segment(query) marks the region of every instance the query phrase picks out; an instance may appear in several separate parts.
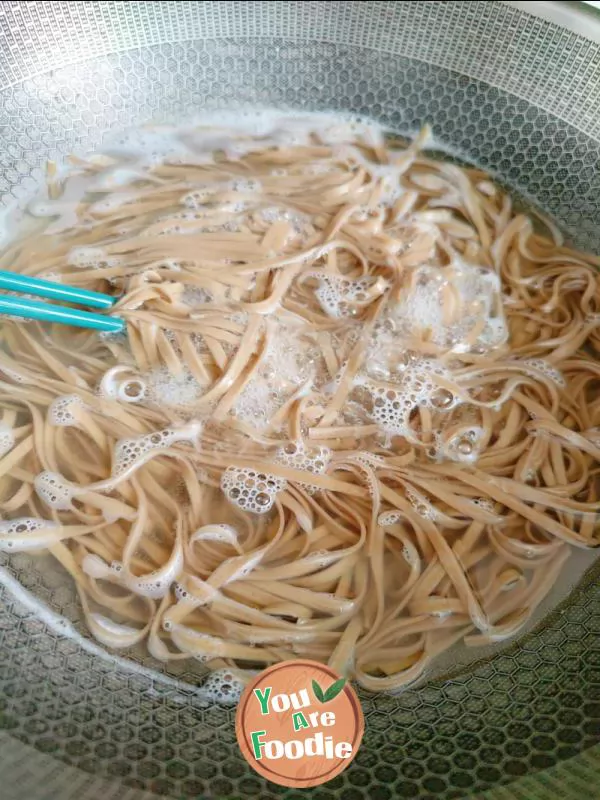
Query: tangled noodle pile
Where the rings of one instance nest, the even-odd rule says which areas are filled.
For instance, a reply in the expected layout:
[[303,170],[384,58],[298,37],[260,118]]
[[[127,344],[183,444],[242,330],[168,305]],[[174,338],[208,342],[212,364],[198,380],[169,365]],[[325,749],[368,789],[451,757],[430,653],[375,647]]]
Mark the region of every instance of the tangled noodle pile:
[[263,665],[300,656],[325,661],[371,690],[397,690],[418,678],[435,657],[461,639],[474,646],[506,639],[520,631],[563,570],[572,548],[598,546],[600,426],[600,259],[566,248],[552,222],[515,213],[509,198],[482,172],[430,159],[422,148],[428,132],[409,145],[388,140],[374,127],[343,122],[281,119],[251,133],[208,127],[138,129],[106,154],[72,159],[67,176],[49,166],[48,197],[29,208],[42,222],[3,251],[3,267],[121,296],[113,311],[127,322],[127,336],[8,320],[1,330],[0,550],[49,550],[75,579],[89,630],[108,647],[130,647],[144,640],[151,654],[161,660],[196,658],[212,668]]

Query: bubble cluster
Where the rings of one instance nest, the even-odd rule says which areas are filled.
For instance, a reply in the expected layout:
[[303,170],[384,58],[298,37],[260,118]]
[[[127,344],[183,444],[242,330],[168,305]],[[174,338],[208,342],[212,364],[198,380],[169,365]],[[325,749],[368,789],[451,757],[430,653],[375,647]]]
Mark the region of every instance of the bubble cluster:
[[380,514],[377,520],[377,525],[384,527],[392,525],[397,523],[402,520],[402,514],[398,511],[388,511]]
[[369,277],[350,279],[340,275],[318,272],[309,272],[306,277],[318,280],[318,286],[314,292],[323,310],[330,316],[336,318],[351,317],[356,315],[360,309],[373,298],[373,291],[377,283],[382,283],[381,290],[384,286],[380,279]]
[[232,410],[237,418],[252,425],[258,430],[264,430],[269,427],[275,414],[288,399],[302,386],[312,379],[315,373],[314,352],[314,342],[312,338],[292,324],[280,323],[273,327],[267,349],[257,370],[238,396]]
[[481,444],[484,434],[483,428],[476,426],[465,429],[439,445],[440,455],[450,460],[465,463],[473,463],[477,461]]
[[193,190],[187,193],[180,199],[180,203],[186,207],[195,211],[199,211],[203,209],[210,200],[217,192],[221,187],[215,184],[207,184],[203,186],[195,186]]
[[81,487],[73,485],[58,473],[47,471],[43,471],[37,475],[34,481],[34,487],[40,499],[50,506],[58,510],[72,510],[72,500],[76,493],[81,491]]
[[377,454],[366,451],[360,451],[352,455],[352,460],[372,470],[385,465],[385,459]]
[[101,268],[118,266],[121,262],[121,258],[114,256],[110,256],[103,248],[86,246],[76,247],[71,249],[67,256],[67,265],[82,269]]
[[189,411],[194,408],[206,391],[188,369],[184,368],[179,375],[174,375],[165,368],[160,368],[144,376],[144,381],[149,402],[160,407],[167,406]]
[[[398,301],[389,311],[397,337],[409,340],[419,336],[426,336],[432,343],[456,353],[483,352],[501,345],[508,340],[508,331],[502,308],[501,282],[496,273],[481,267],[476,267],[460,262],[444,268],[429,266],[420,266],[411,272],[409,280]],[[481,330],[472,342],[468,337],[479,325]]]
[[56,523],[52,521],[39,518],[22,517],[6,521],[0,521],[0,551],[21,551],[31,549],[36,549],[41,545],[30,535],[37,531],[45,529],[58,527]]
[[220,704],[231,705],[237,704],[241,697],[245,684],[229,670],[225,669],[220,669],[210,673],[205,681],[197,690],[197,694],[201,699],[205,699],[209,702],[215,702]]
[[124,366],[116,366],[107,371],[102,378],[98,390],[99,395],[103,397],[128,403],[136,403],[140,402],[145,398],[147,389],[145,380],[139,377],[130,367]]
[[395,382],[377,382],[365,374],[358,375],[355,380],[355,385],[364,388],[370,397],[371,403],[366,410],[372,421],[379,425],[386,434],[412,437],[410,419],[412,412],[420,406],[440,411],[449,411],[460,403],[460,399],[437,383],[434,375],[449,381],[451,376],[448,370],[441,362],[427,358],[406,358],[403,367]]
[[562,373],[552,364],[544,359],[538,358],[533,358],[531,359],[527,359],[522,362],[523,364],[536,370],[542,373],[552,381],[556,385],[561,388],[566,388],[566,382]]
[[[309,472],[315,474],[323,474],[326,470],[332,454],[329,448],[321,446],[309,448],[301,441],[291,442],[277,449],[274,459],[275,462],[299,470]],[[304,482],[301,485],[312,495],[318,488],[308,482]]]
[[406,496],[414,510],[422,517],[426,519],[435,520],[439,518],[439,514],[435,508],[424,495],[411,488],[406,488]]
[[68,427],[77,425],[78,421],[73,412],[74,407],[84,409],[85,405],[79,395],[65,395],[55,398],[48,408],[47,416],[48,424],[55,427]]
[[38,530],[50,527],[56,527],[56,523],[52,521],[39,518],[27,518],[23,517],[17,519],[0,522],[0,533],[5,534],[26,534]]
[[153,451],[170,447],[173,443],[185,441],[195,444],[202,430],[202,423],[196,422],[180,428],[172,427],[128,439],[122,439],[117,442],[114,449],[112,475],[115,477],[130,469],[135,463]]
[[246,468],[228,467],[223,473],[221,479],[221,489],[229,501],[243,510],[261,514],[268,512],[274,504],[277,493],[285,489],[287,481],[270,474],[258,472],[252,469]]
[[477,507],[481,509],[490,513],[494,513],[495,509],[494,502],[488,498],[483,497],[479,498],[474,498],[471,502]]
[[25,383],[29,382],[27,378],[14,370],[13,370],[3,365],[0,368],[1,372],[12,382],[17,383]]
[[253,193],[260,192],[263,188],[261,183],[259,180],[252,178],[238,178],[228,183],[227,188],[233,191],[243,193]]

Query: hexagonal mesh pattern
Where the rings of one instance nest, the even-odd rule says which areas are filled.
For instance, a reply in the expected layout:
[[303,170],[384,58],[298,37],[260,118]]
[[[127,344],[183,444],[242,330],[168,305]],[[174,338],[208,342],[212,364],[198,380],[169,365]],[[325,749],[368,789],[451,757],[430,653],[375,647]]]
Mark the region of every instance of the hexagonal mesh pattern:
[[[8,4],[0,13],[0,196],[3,204],[28,195],[41,178],[44,159],[99,144],[107,127],[122,128],[152,119],[183,117],[202,108],[244,105],[336,110],[370,116],[399,131],[410,133],[429,120],[439,141],[459,157],[485,167],[522,195],[554,215],[580,247],[600,249],[600,120],[594,98],[600,97],[600,48],[593,43],[498,3],[404,3],[334,4],[275,3],[178,3],[174,10],[161,3],[54,3],[47,11],[36,4]],[[141,670],[134,657],[119,668],[85,645],[57,634],[5,590],[0,602],[0,725],[11,737],[96,776],[106,776],[125,788],[177,797],[312,797],[316,800],[460,797],[538,771],[577,755],[599,740],[600,658],[594,646],[600,625],[600,589],[590,578],[565,606],[513,647],[447,681],[435,681],[397,697],[361,697],[366,718],[365,742],[349,770],[324,787],[300,793],[278,789],[258,778],[240,757],[235,740],[233,709],[204,704],[183,664],[184,685],[165,675]],[[7,568],[51,608],[77,620],[73,594],[45,559],[17,556]],[[76,796],[96,798],[96,777]]]

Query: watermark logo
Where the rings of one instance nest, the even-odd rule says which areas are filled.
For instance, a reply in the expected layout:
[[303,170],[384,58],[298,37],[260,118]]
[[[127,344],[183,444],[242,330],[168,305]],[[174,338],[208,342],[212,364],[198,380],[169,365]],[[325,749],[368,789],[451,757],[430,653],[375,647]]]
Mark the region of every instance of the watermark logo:
[[257,772],[274,783],[290,787],[310,787],[325,783],[346,769],[356,754],[364,733],[364,720],[358,699],[353,687],[326,665],[307,660],[295,660],[277,664],[263,671],[246,688],[239,703],[236,719],[236,734],[243,755]]

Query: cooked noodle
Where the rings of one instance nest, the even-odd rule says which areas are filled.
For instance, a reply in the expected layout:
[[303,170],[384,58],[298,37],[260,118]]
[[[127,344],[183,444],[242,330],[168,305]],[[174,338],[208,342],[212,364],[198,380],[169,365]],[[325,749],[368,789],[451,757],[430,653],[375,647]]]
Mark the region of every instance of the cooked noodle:
[[482,172],[432,160],[422,150],[427,131],[409,146],[387,141],[373,127],[309,123],[256,136],[204,128],[140,133],[141,140],[170,135],[180,149],[139,159],[124,144],[111,155],[74,159],[66,178],[50,167],[48,199],[30,208],[45,223],[4,250],[3,267],[121,296],[113,312],[127,321],[127,336],[100,336],[94,332],[8,320],[1,333],[0,550],[49,550],[75,580],[89,630],[107,647],[130,647],[141,642],[160,660],[196,658],[212,668],[262,665],[302,656],[327,662],[371,690],[396,690],[418,679],[436,656],[459,641],[479,645],[511,638],[526,624],[563,569],[572,548],[598,545],[598,459],[600,455],[600,304],[599,259],[565,247],[553,223],[514,212],[510,199]]

